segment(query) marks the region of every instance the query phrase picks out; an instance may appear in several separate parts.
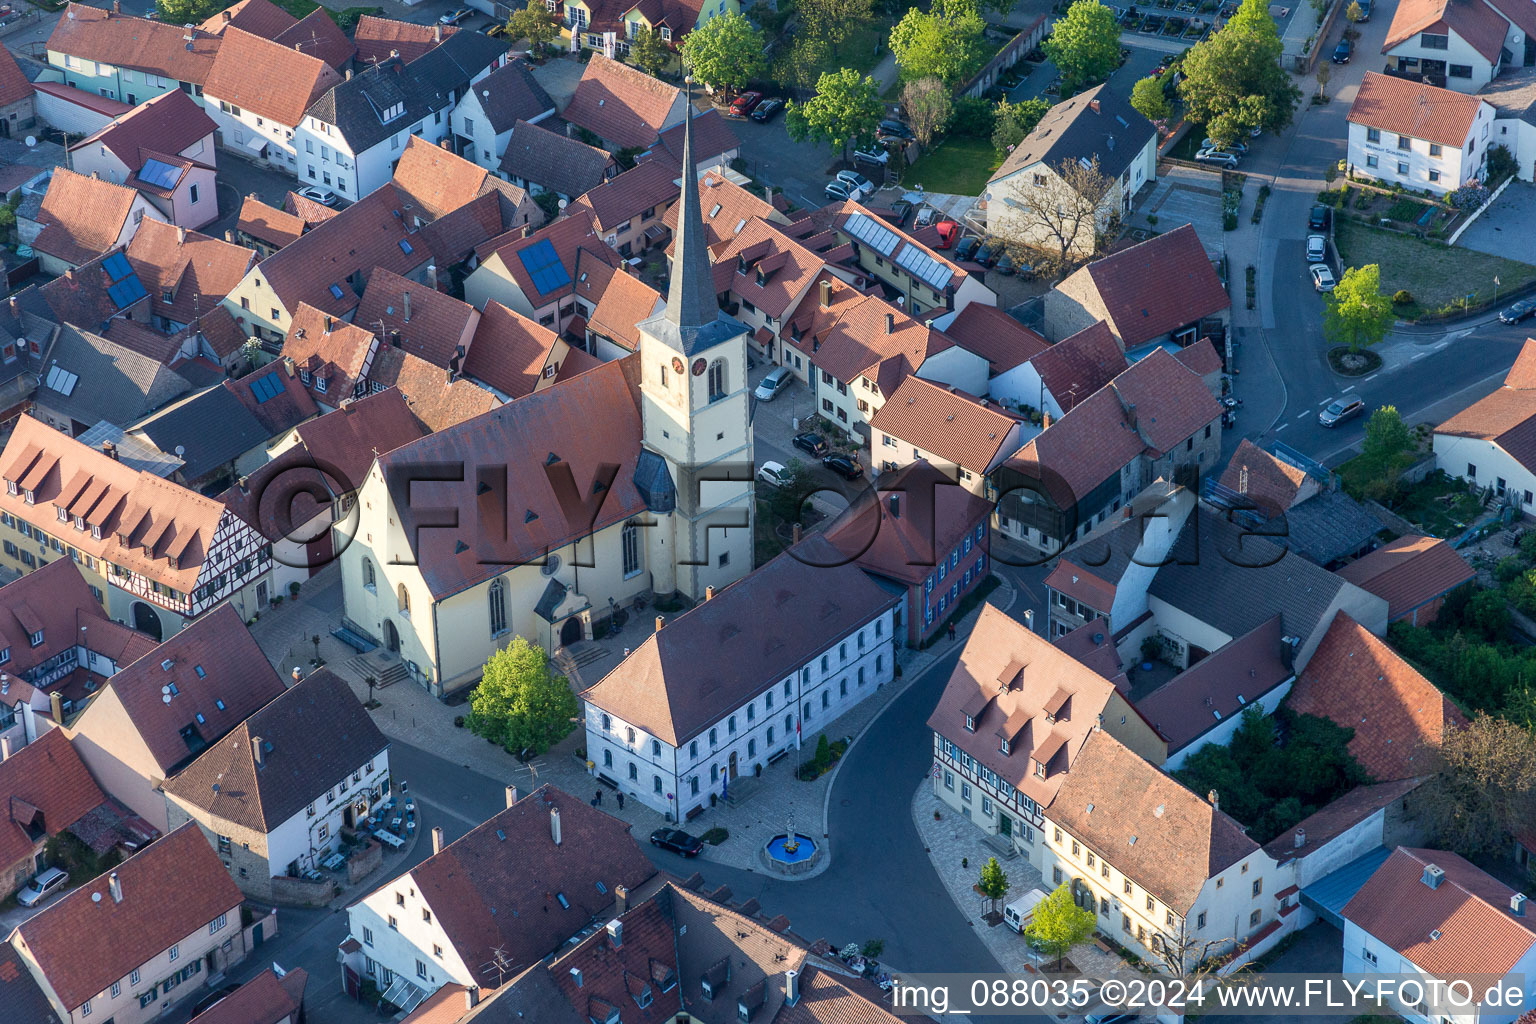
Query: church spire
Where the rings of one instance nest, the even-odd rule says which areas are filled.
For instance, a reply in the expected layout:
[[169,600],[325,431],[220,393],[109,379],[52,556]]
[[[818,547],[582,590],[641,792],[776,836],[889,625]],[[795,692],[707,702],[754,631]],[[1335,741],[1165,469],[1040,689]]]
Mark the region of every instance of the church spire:
[[693,114],[691,95],[692,77],[685,78],[681,203],[678,220],[678,237],[671,270],[665,317],[681,329],[698,328],[713,323],[720,313],[715,299],[711,268],[706,245],[698,188],[698,174],[694,163],[691,125]]

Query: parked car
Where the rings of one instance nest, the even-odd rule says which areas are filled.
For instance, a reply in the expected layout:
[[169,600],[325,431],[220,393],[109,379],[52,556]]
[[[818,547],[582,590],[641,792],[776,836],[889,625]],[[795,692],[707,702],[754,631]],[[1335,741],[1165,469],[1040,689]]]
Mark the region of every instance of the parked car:
[[750,90],[738,95],[730,106],[730,114],[735,117],[745,117],[750,114],[763,99],[763,95],[760,91]]
[[1310,265],[1309,269],[1316,291],[1325,293],[1332,292],[1336,285],[1336,280],[1331,270],[1326,263],[1315,263]]
[[33,877],[17,894],[17,903],[28,908],[35,906],[67,885],[70,875],[59,868],[46,868]]
[[791,371],[785,367],[778,367],[773,370],[759,383],[754,392],[754,397],[761,402],[770,402],[783,390],[787,387],[792,378]]
[[875,191],[875,185],[867,178],[852,170],[841,170],[836,173],[836,179],[858,190],[867,196]]
[[1365,406],[1363,400],[1357,397],[1348,397],[1334,400],[1319,413],[1318,421],[1322,426],[1331,428],[1346,420],[1354,417],[1363,413]]
[[1338,64],[1346,64],[1350,62],[1353,46],[1352,42],[1347,38],[1343,38],[1335,48],[1331,57],[1332,62]]
[[999,274],[1006,275],[1012,275],[1017,271],[1017,266],[1010,252],[1004,249],[996,261],[995,268]]
[[857,480],[862,478],[863,470],[855,458],[845,454],[838,453],[824,457],[822,461],[823,466],[848,480]]
[[488,37],[497,38],[504,36],[506,31],[506,22],[496,22],[482,30]]
[[1307,237],[1306,259],[1310,263],[1320,263],[1325,261],[1327,257],[1327,241],[1324,235],[1318,234],[1312,234]]
[[307,186],[296,190],[296,194],[306,199],[327,207],[333,206],[337,200],[336,194],[330,188],[314,185],[316,186]]
[[1501,322],[1507,324],[1515,324],[1520,322],[1536,313],[1536,300],[1522,300],[1513,304],[1501,312],[1498,317]]
[[680,829],[663,827],[654,831],[650,838],[652,845],[675,852],[685,857],[696,856],[702,849],[703,844],[700,839]]
[[1360,10],[1360,14],[1359,23],[1365,23],[1369,21],[1371,12],[1372,0],[1357,0]]
[[991,268],[996,262],[1003,248],[1000,242],[987,242],[978,249],[973,257],[973,261],[985,267]]
[[811,432],[797,434],[792,440],[792,444],[797,448],[816,458],[826,457],[830,450],[829,445],[821,435]]
[[901,121],[893,119],[887,119],[881,121],[876,133],[877,140],[882,142],[892,139],[903,141],[909,141],[916,138],[910,128]]
[[757,478],[768,485],[776,487],[783,484],[787,475],[786,467],[782,464],[774,461],[767,461],[757,470]]
[[1331,222],[1331,208],[1322,204],[1318,204],[1311,207],[1308,220],[1308,228],[1314,231],[1326,231]]
[[459,8],[444,14],[438,19],[440,24],[445,25],[457,25],[473,13],[469,8]]
[[863,198],[863,193],[856,188],[838,180],[834,180],[825,187],[824,192],[826,198],[834,200],[850,200],[857,201]]
[[889,152],[883,148],[877,146],[865,149],[858,149],[854,151],[853,156],[856,161],[884,165],[888,163],[890,158]]
[[753,120],[763,123],[770,121],[785,107],[785,101],[780,98],[775,97],[765,99],[758,104],[752,111],[750,115]]
[[952,220],[946,219],[939,222],[936,226],[940,241],[938,249],[948,249],[954,245],[959,231],[959,224]]
[[1240,155],[1246,155],[1248,152],[1248,145],[1239,141],[1234,141],[1223,146],[1219,145],[1209,138],[1205,138],[1201,144],[1201,148],[1223,150],[1236,153]]
[[1227,169],[1234,169],[1238,166],[1239,158],[1237,154],[1217,149],[1200,149],[1194,159],[1198,162],[1211,164]]
[[953,253],[954,259],[962,261],[971,260],[982,242],[977,236],[967,236],[954,245]]
[[890,222],[899,227],[904,225],[914,209],[914,204],[904,198],[893,203],[887,217]]

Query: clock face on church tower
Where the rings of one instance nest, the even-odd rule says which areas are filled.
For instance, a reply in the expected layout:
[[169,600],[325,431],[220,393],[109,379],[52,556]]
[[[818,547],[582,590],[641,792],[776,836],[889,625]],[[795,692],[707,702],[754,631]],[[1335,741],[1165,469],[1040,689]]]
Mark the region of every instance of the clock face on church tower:
[[682,359],[675,356],[672,362],[672,368],[674,372],[680,375],[684,373],[685,365]]
[[697,376],[702,375],[706,369],[706,362],[703,358],[699,358],[692,364],[692,375]]

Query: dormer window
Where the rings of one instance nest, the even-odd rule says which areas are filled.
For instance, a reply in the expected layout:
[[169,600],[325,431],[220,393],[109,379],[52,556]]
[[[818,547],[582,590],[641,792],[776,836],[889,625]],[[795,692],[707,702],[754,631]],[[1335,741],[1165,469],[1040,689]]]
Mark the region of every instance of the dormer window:
[[17,482],[13,480],[7,480],[6,483],[8,496],[18,496],[19,490]]
[[1047,772],[1045,763],[1037,760],[1034,763],[1035,771],[1034,773],[1036,777],[1042,779],[1046,778]]
[[29,642],[31,647],[37,647],[43,644],[44,640],[44,630],[39,630],[29,635]]
[[56,518],[61,522],[67,522],[69,518],[67,509],[61,506],[56,506]]
[[24,500],[26,504],[31,505],[35,504],[35,491],[30,489],[29,489],[24,492]]
[[404,115],[404,106],[403,102],[397,102],[384,110],[380,115],[382,123],[388,123]]
[[660,36],[663,41],[671,41],[671,31],[669,27],[663,26],[660,29]]
[[102,531],[100,526],[93,524],[91,527],[91,532],[93,539],[99,540],[102,539]]
[[975,722],[974,717],[970,715],[965,715],[965,729],[971,732],[975,732]]
[[1007,756],[1010,752],[1010,741],[1006,738],[1002,738],[1000,741],[1000,752]]
[[84,531],[86,528],[86,523],[82,516],[75,516],[73,522],[74,528],[78,531]]
[[315,379],[315,389],[321,393],[326,393],[328,390],[328,377],[316,376]]

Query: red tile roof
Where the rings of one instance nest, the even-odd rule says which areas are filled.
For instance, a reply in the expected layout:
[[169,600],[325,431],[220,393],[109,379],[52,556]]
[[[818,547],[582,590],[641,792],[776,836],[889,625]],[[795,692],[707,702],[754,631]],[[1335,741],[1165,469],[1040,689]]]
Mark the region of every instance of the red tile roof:
[[450,377],[448,371],[400,349],[381,348],[371,374],[371,381],[376,386],[397,388],[405,398],[409,409],[428,429],[435,432],[451,428],[497,408],[503,403],[491,392],[460,376]]
[[1130,366],[1107,323],[1100,321],[1049,347],[1032,358],[1031,363],[1041,378],[1044,386],[1063,411],[1067,411],[1106,385]]
[[1417,608],[1472,580],[1476,574],[1468,562],[1446,541],[1434,537],[1406,535],[1338,570],[1338,575],[1387,601],[1389,621],[1404,617]]
[[[1515,917],[1509,909],[1514,890],[1450,851],[1398,847],[1344,906],[1341,915],[1433,977],[1451,980],[1475,975],[1496,978],[1511,970],[1536,944],[1536,925],[1528,908],[1524,917]],[[1427,866],[1437,866],[1445,876],[1434,889],[1423,881]],[[1473,993],[1480,1002],[1487,989]]]
[[873,378],[884,394],[889,395],[907,374],[917,371],[928,357],[951,346],[949,338],[912,318],[877,295],[848,294],[856,290],[833,286],[834,303],[822,309],[818,298],[797,307],[793,325],[801,331],[797,339],[793,329],[788,340],[808,356],[813,365],[852,387],[861,375]]
[[729,290],[738,300],[745,300],[775,320],[782,319],[810,290],[813,282],[826,265],[823,258],[783,232],[778,225],[754,216],[730,239],[721,242],[714,256],[713,272],[717,291]]
[[828,538],[836,547],[854,556],[861,569],[909,584],[918,584],[932,572],[940,553],[952,550],[990,514],[991,503],[965,489],[922,459],[879,479],[876,500],[861,500],[846,510],[825,530]]
[[377,337],[370,331],[301,303],[295,311],[281,351],[284,359],[293,359],[298,370],[312,374],[310,387],[316,398],[332,405],[352,395],[358,382],[369,377],[380,347]]
[[1477,438],[1494,442],[1520,464],[1529,469],[1536,469],[1536,339],[1527,339],[1502,387],[1452,416],[1434,429],[1436,434]]
[[78,266],[106,253],[115,248],[138,193],[134,189],[58,167],[54,170],[37,219],[43,227],[34,243],[36,249]]
[[676,202],[681,193],[676,170],[667,163],[653,161],[642,163],[606,181],[577,198],[574,203],[593,212],[600,233],[604,234],[615,231],[620,225],[639,217],[648,209],[669,205]]
[[593,305],[593,311],[587,326],[593,333],[607,338],[632,352],[638,350],[640,338],[637,324],[655,314],[662,303],[661,293],[623,270],[611,267],[603,260],[584,255],[578,258],[575,296]]
[[[1281,864],[1310,856],[1328,848],[1331,841],[1393,803],[1402,800],[1425,781],[1411,778],[1368,785],[1357,786],[1298,823],[1294,829],[1283,833],[1264,846],[1265,852]],[[1296,841],[1297,833],[1302,833],[1300,847]]]
[[[1508,31],[1508,22],[1494,9],[1480,0],[1403,0],[1396,9],[1382,48],[1385,53],[1423,32],[1455,33],[1486,59],[1496,62]],[[1462,139],[1455,143],[1459,148]]]
[[[71,153],[101,145],[114,154],[131,172],[138,172],[150,150],[174,156],[213,134],[217,127],[198,102],[179,89],[173,89],[130,110],[95,133],[69,147]],[[208,150],[200,155],[205,160],[213,160],[211,141]]]
[[51,729],[0,763],[0,810],[5,816],[0,822],[0,863],[9,867],[30,859],[38,843],[65,830],[85,815],[107,801],[107,797],[92,778],[62,729]]
[[[1477,96],[1373,72],[1367,72],[1348,113],[1348,122],[1444,145],[1459,150],[1465,145],[1484,101]],[[1500,40],[1502,45],[1503,18],[1491,15],[1501,25]],[[1476,5],[1488,10],[1479,0],[1473,0]]]
[[[82,626],[91,629],[111,621],[102,606],[92,594],[82,574],[71,559],[59,558],[0,587],[0,648],[10,652],[4,670],[13,681],[21,678],[43,663],[63,654],[78,644]],[[42,642],[36,646],[31,645],[31,637],[39,632],[43,633]],[[14,706],[14,699],[0,702]]]
[[605,141],[621,148],[650,146],[664,127],[674,107],[681,113],[680,90],[633,68],[600,55],[594,55],[589,61],[572,98],[561,116],[570,123],[586,129]]
[[182,82],[205,86],[220,48],[221,39],[195,28],[189,46],[184,27],[108,11],[72,2],[56,23],[47,44],[49,50],[112,65],[150,72]]
[[309,56],[318,58],[333,68],[344,69],[349,65],[356,50],[355,46],[322,6],[315,9],[295,24],[274,37],[273,41],[280,45],[294,49]]
[[[696,168],[719,167],[724,158],[740,150],[741,142],[731,123],[714,107],[698,113],[692,118],[692,154]],[[656,144],[640,158],[642,162],[656,161],[666,163],[676,175],[681,173],[682,159],[683,126],[681,121],[660,133]]]
[[[700,203],[707,245],[712,253],[717,253],[722,245],[742,230],[754,217],[786,226],[789,220],[771,204],[715,171],[708,171],[700,175]],[[675,236],[668,246],[669,255],[675,242],[678,208],[673,204],[664,215],[664,223]]]
[[32,84],[35,90],[42,91],[65,101],[111,118],[119,117],[133,108],[129,105],[113,99],[84,91],[62,83],[38,81]]
[[137,968],[226,913],[225,926],[232,936],[241,927],[237,911],[243,897],[196,822],[188,822],[119,865],[111,872],[118,880],[123,902],[115,903],[104,875],[67,894],[18,927],[17,935],[64,1006],[73,1011]]
[[1047,351],[1051,347],[1042,336],[1026,327],[1002,310],[980,302],[970,302],[942,332],[962,348],[988,360],[990,374],[994,376],[1027,362]]
[[234,4],[206,19],[199,27],[202,31],[217,35],[231,26],[271,40],[297,23],[297,19],[286,11],[267,0],[238,0]]
[[289,1019],[298,1020],[307,981],[307,972],[301,968],[290,968],[280,980],[270,967],[192,1019],[190,1024],[276,1024]]
[[0,106],[6,106],[26,99],[34,94],[34,87],[23,72],[10,51],[6,50],[0,57]]
[[[536,309],[573,292],[578,275],[576,269],[578,254],[605,262],[616,268],[621,262],[618,253],[605,243],[595,230],[592,215],[584,208],[576,207],[571,214],[549,224],[525,238],[520,231],[507,233],[484,244],[479,248],[482,264],[492,253],[498,258],[531,305]],[[545,241],[552,246],[568,280],[563,284],[555,285],[550,292],[541,292],[518,253]]]
[[456,349],[465,333],[479,317],[474,307],[418,282],[412,281],[384,268],[378,268],[370,278],[354,317],[354,322],[388,339],[388,343],[444,369],[448,368],[456,356]]
[[491,299],[487,304],[463,370],[466,374],[496,389],[511,398],[519,398],[532,393],[538,385],[543,370],[559,340],[555,333]]
[[1054,642],[1059,649],[1091,668],[1116,684],[1117,689],[1128,692],[1129,684],[1118,654],[1110,634],[1109,622],[1102,617],[1086,621],[1082,626],[1057,638]]
[[1179,361],[1196,373],[1205,376],[1219,372],[1223,367],[1223,363],[1212,342],[1207,338],[1202,338],[1191,345],[1180,347],[1173,353]]
[[391,179],[394,189],[407,204],[414,204],[420,208],[406,214],[425,220],[444,217],[471,202],[484,192],[489,172],[475,164],[418,136],[412,136],[396,165]]
[[402,61],[407,64],[435,47],[441,41],[459,30],[457,26],[422,25],[371,15],[364,15],[358,19],[354,33],[354,41],[358,49],[357,59],[364,64],[375,64],[389,58],[392,51],[397,51]]
[[304,233],[306,226],[304,218],[269,205],[252,195],[244,200],[237,220],[237,231],[279,249],[296,240]]
[[986,400],[919,378],[914,374],[905,378],[869,421],[873,428],[976,474],[985,474],[1017,448],[1019,419]]
[[[219,306],[224,297],[234,290],[257,261],[257,254],[251,249],[146,217],[126,249],[127,256],[149,296],[154,314],[179,323],[188,323]],[[171,300],[166,302],[166,292],[170,292]]]
[[235,28],[229,28],[222,34],[219,52],[205,83],[205,94],[211,99],[223,100],[292,128],[302,120],[305,111],[324,92],[342,81],[342,76],[321,58]]
[[1187,224],[1089,264],[1071,276],[1085,275],[1102,300],[1111,325],[1123,348],[1128,349],[1161,337],[1181,327],[1231,308],[1229,297],[1192,226]]
[[1432,774],[1437,753],[1449,728],[1466,725],[1466,718],[1447,697],[1386,644],[1340,610],[1295,683],[1286,704],[1293,711],[1327,718],[1355,732],[1347,748],[1364,769],[1379,782]]
[[[240,378],[224,381],[222,386],[231,391],[273,437],[294,426],[319,414],[318,407],[296,373],[290,376],[283,364],[261,366]],[[253,389],[254,383],[263,380],[274,381],[279,386],[275,395],[264,389],[259,399]]]
[[1235,493],[1245,495],[1267,516],[1271,517],[1287,510],[1295,503],[1308,479],[1306,471],[1260,448],[1245,438],[1240,443],[1219,481],[1222,486]]

